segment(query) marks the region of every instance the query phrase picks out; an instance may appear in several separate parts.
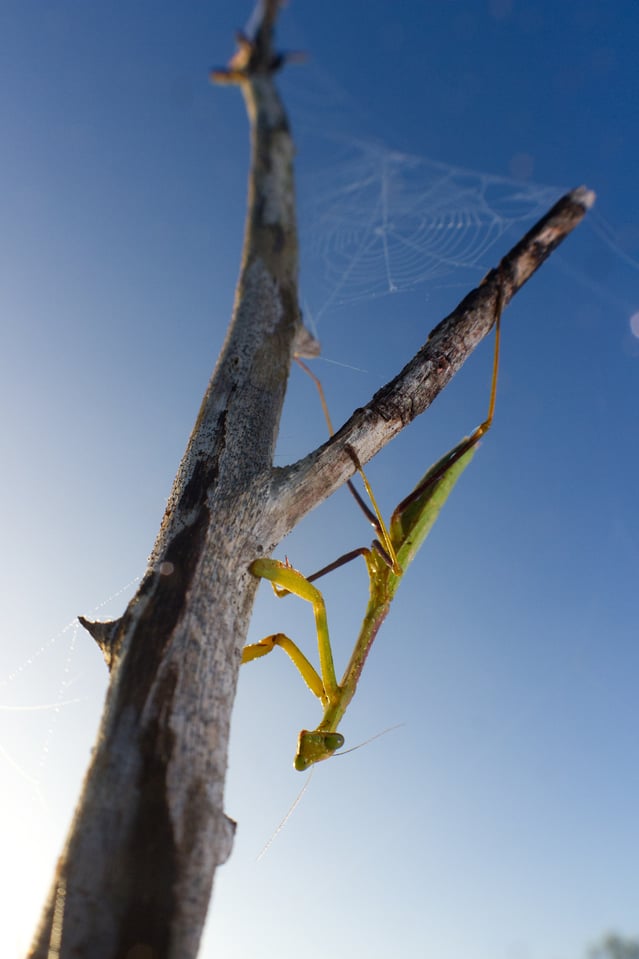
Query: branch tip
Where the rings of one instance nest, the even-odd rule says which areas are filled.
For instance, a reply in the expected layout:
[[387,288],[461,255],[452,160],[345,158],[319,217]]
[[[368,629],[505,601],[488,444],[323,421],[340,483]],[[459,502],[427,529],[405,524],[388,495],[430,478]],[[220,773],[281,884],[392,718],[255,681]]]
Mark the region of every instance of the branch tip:
[[121,620],[121,619],[106,621],[91,621],[82,616],[78,616],[78,621],[89,633],[96,642],[100,648],[108,668],[111,670],[116,655],[115,640]]
[[596,201],[596,193],[583,185],[573,190],[568,196],[576,203],[584,207],[585,210],[590,210]]
[[255,29],[250,37],[241,30],[236,31],[237,49],[225,68],[213,68],[209,74],[209,80],[218,84],[240,84],[256,74],[272,74],[278,71],[288,62],[297,63],[306,61],[306,54],[300,51],[275,52],[273,48],[273,38],[274,26],[278,11],[281,4],[280,0],[272,0],[263,3],[259,18]]

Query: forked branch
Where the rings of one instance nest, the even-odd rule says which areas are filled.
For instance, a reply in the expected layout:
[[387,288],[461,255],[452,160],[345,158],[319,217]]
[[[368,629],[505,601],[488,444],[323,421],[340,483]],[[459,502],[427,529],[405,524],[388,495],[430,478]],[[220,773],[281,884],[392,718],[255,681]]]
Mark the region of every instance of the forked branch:
[[239,38],[239,49],[226,69],[213,72],[214,79],[240,85],[251,125],[251,165],[244,246],[232,322],[172,488],[147,571],[121,619],[108,624],[84,624],[101,647],[111,671],[103,717],[82,792],[29,956],[33,959],[112,958],[145,954],[160,959],[195,959],[216,869],[229,853],[234,829],[225,814],[223,796],[231,708],[257,580],[248,570],[258,555],[268,553],[301,517],[354,473],[354,457],[364,463],[430,403],[491,328],[499,295],[506,303],[591,206],[594,195],[584,189],[568,194],[433,332],[419,354],[324,446],[284,471],[271,466],[290,364],[303,339],[297,292],[298,259],[293,172],[294,148],[285,111],[271,76],[288,57],[273,50],[272,37],[279,0],[263,0],[255,35]]

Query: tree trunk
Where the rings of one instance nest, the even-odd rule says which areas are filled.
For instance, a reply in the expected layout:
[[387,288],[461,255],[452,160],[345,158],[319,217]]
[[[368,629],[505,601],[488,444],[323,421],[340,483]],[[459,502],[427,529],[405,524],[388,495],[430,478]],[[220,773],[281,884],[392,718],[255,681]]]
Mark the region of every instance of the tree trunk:
[[110,669],[110,683],[97,741],[68,837],[30,954],[33,958],[86,957],[93,959],[191,959],[197,952],[216,869],[230,854],[234,825],[224,814],[223,797],[229,726],[239,664],[257,581],[247,571],[252,560],[269,552],[294,525],[354,472],[352,449],[363,464],[430,403],[491,328],[500,294],[506,303],[587,211],[595,197],[583,188],[565,196],[434,332],[408,365],[320,449],[286,469],[273,468],[273,452],[293,353],[317,348],[301,325],[297,288],[298,258],[292,161],[294,151],[286,115],[272,79],[283,60],[271,47],[278,0],[266,0],[254,40],[240,39],[238,52],[215,80],[240,84],[250,120],[252,153],[244,249],[231,325],[175,481],[145,577],[122,618],[108,623],[84,623],[100,646]]

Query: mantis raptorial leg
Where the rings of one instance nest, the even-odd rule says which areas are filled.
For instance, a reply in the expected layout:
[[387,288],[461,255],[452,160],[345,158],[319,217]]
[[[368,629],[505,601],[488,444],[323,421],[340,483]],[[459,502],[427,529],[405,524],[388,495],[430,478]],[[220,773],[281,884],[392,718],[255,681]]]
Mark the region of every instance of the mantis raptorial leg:
[[[269,580],[278,596],[293,593],[312,604],[315,616],[320,666],[319,674],[296,644],[282,633],[275,634],[244,648],[241,662],[247,662],[269,653],[277,645],[287,653],[324,710],[322,720],[315,730],[300,731],[294,764],[296,769],[305,770],[312,764],[331,757],[345,742],[337,728],[355,692],[365,661],[402,578],[427,536],[458,479],[472,459],[478,443],[491,426],[494,414],[499,363],[501,317],[504,293],[500,291],[495,311],[495,345],[488,411],[485,419],[470,436],[463,439],[427,471],[415,488],[397,505],[387,529],[377,507],[360,465],[355,458],[355,465],[363,478],[375,512],[369,509],[350,482],[351,491],[384,544],[381,550],[376,540],[370,548],[362,547],[351,551],[307,578],[287,563],[267,558],[255,560],[249,568],[253,575]],[[370,590],[369,600],[352,654],[341,681],[337,684],[323,596],[312,582],[357,557],[363,556],[368,571]],[[318,385],[330,433],[332,428],[321,384],[306,366],[298,360]]]

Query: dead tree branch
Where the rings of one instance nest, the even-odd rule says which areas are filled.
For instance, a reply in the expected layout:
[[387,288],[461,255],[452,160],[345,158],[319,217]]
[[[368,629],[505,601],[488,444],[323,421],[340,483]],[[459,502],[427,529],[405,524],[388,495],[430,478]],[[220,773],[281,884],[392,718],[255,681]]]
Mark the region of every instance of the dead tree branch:
[[583,188],[566,196],[432,334],[418,355],[323,447],[285,470],[273,469],[273,454],[291,360],[304,338],[297,295],[298,254],[292,160],[294,151],[286,115],[272,78],[287,58],[273,49],[272,38],[279,0],[265,0],[255,37],[239,36],[239,49],[226,68],[213,72],[214,79],[241,87],[251,127],[251,164],[243,255],[231,324],[175,481],[145,577],[122,617],[110,623],[83,623],[99,644],[110,669],[110,681],[98,737],[76,812],[29,955],[35,959],[83,957],[114,959],[144,955],[156,959],[190,959],[196,955],[210,897],[215,867],[229,856],[234,828],[222,809],[229,726],[239,664],[257,582],[247,571],[251,561],[271,549],[294,524],[354,472],[347,445],[365,462],[431,402],[491,327],[500,288],[507,302],[590,207],[594,196]]
[[504,309],[512,298],[554,250],[580,222],[595,200],[595,194],[583,186],[563,196],[555,205],[503,258],[499,265],[488,273],[480,285],[469,293],[452,312],[433,329],[424,345],[395,378],[379,390],[367,405],[356,411],[336,434],[322,447],[291,466],[273,471],[271,499],[279,504],[284,525],[275,529],[278,541],[291,530],[308,511],[321,502],[354,473],[354,464],[350,450],[354,450],[360,462],[364,465],[405,426],[427,409],[494,325],[497,304],[501,290]]

